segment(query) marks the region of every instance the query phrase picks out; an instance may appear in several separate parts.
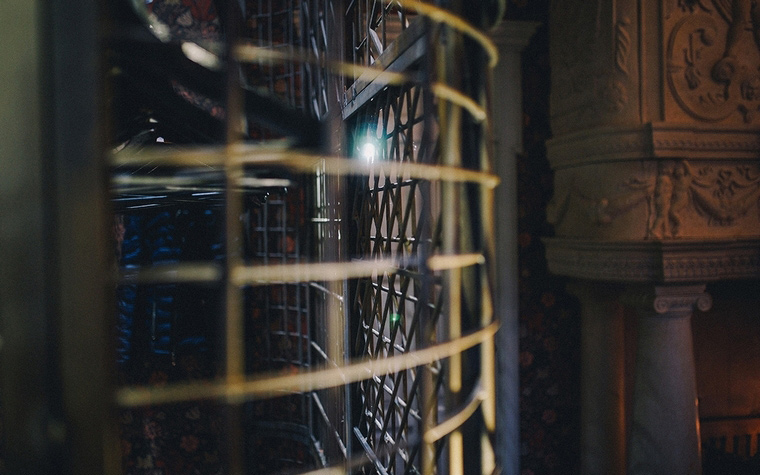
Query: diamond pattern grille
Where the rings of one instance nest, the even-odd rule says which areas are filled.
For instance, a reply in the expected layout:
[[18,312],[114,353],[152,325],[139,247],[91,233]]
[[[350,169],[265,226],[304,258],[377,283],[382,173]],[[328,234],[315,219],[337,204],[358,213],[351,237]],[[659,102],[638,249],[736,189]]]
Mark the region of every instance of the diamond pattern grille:
[[[354,349],[355,354],[365,358],[380,359],[422,348],[432,341],[435,324],[442,310],[442,293],[439,284],[420,265],[425,256],[439,247],[435,223],[430,219],[441,212],[434,199],[437,189],[434,184],[390,173],[382,176],[376,174],[357,186],[354,213],[357,226],[356,253],[365,259],[392,257],[402,263],[397,272],[379,274],[356,283],[352,317],[358,320]],[[418,368],[382,376],[376,376],[358,384],[359,418],[354,431],[370,460],[374,462],[372,473],[403,473],[417,471],[422,427],[423,372],[429,371]],[[386,91],[365,108],[357,123],[370,125],[356,127],[355,144],[359,152],[370,143],[375,147],[376,154],[364,153],[362,159],[395,162],[429,162],[435,160],[435,122],[425,118],[423,87],[411,85]],[[436,386],[440,385],[439,366],[431,369]]]

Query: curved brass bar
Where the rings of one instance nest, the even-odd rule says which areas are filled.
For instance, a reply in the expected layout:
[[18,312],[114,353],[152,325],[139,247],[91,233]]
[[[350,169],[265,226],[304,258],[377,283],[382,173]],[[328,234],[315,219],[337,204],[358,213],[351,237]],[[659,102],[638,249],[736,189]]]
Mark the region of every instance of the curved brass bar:
[[482,254],[476,253],[469,254],[445,254],[433,255],[428,258],[427,265],[430,270],[444,270],[468,267],[475,265],[481,265],[485,263],[485,258]]
[[227,149],[220,147],[209,147],[181,148],[170,151],[164,150],[143,150],[138,153],[119,152],[112,155],[111,161],[113,166],[136,166],[149,163],[155,166],[220,166],[227,154],[231,154],[240,165],[278,165],[304,171],[310,171],[320,167],[324,173],[337,176],[383,174],[394,174],[412,179],[458,183],[477,183],[491,189],[495,188],[499,182],[499,177],[491,173],[451,166],[433,165],[405,162],[394,162],[378,161],[371,163],[364,161],[335,156],[320,155],[279,147],[238,144]]
[[116,392],[116,404],[121,407],[135,407],[165,404],[191,400],[222,399],[234,404],[250,400],[269,398],[296,392],[312,391],[354,383],[380,375],[395,373],[431,363],[454,355],[492,339],[498,329],[498,322],[492,322],[486,327],[462,337],[422,349],[378,360],[368,360],[343,366],[284,375],[278,374],[253,378],[240,382],[210,381],[171,384],[163,387],[123,387]]
[[481,45],[489,57],[489,68],[495,67],[498,62],[498,50],[494,43],[480,30],[459,16],[439,7],[416,0],[384,0],[385,4],[395,1],[405,7],[410,8],[422,14],[439,23],[444,23],[470,37]]
[[480,383],[473,392],[471,397],[460,411],[450,417],[443,422],[427,430],[423,436],[426,443],[433,443],[439,440],[463,425],[475,412],[485,398],[485,392]]
[[231,268],[231,281],[238,285],[263,285],[284,282],[291,283],[317,281],[331,281],[371,276],[375,273],[393,272],[397,267],[397,261],[390,259],[382,260],[327,263],[309,263],[242,266]]
[[223,274],[222,268],[217,263],[199,262],[188,262],[186,263],[158,264],[147,267],[131,268],[127,268],[119,270],[119,277],[118,282],[121,284],[156,284],[179,283],[212,283],[221,281]]
[[[236,58],[241,62],[264,63],[274,61],[281,62],[294,61],[318,64],[334,72],[356,79],[363,74],[369,74],[364,79],[368,81],[379,81],[388,85],[398,85],[413,82],[418,82],[416,75],[387,71],[375,67],[358,65],[346,62],[319,60],[307,51],[290,47],[286,52],[247,44],[240,44],[235,49]],[[437,97],[460,106],[469,112],[476,121],[481,122],[487,118],[487,113],[481,105],[460,91],[440,82],[435,82],[431,84],[432,93]]]

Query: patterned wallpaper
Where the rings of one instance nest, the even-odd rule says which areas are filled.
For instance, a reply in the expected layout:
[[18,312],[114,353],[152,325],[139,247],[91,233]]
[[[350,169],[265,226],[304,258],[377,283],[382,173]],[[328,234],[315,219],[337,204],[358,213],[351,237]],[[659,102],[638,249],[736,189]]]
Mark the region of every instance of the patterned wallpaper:
[[578,302],[565,291],[563,279],[548,274],[541,237],[552,235],[552,230],[546,221],[546,207],[553,190],[553,178],[547,158],[545,143],[550,136],[549,111],[550,72],[548,42],[549,0],[510,0],[507,9],[507,19],[540,22],[540,26],[523,54],[524,128],[524,155],[518,159],[518,215],[520,326],[520,401],[521,475],[575,474],[580,472],[580,318]]

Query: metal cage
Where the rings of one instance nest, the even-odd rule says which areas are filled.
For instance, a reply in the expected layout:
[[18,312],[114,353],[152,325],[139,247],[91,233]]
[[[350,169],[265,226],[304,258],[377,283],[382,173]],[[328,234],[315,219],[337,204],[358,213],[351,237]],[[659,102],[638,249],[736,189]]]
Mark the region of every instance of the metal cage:
[[[63,375],[58,387],[73,404],[59,409],[61,423],[49,425],[40,450],[48,457],[71,439],[71,473],[121,473],[148,468],[148,460],[115,448],[128,423],[178,416],[212,427],[219,459],[204,466],[224,473],[458,473],[491,472],[496,469],[491,443],[494,427],[494,334],[497,327],[491,311],[492,193],[497,181],[491,174],[487,142],[485,78],[492,47],[461,9],[411,1],[266,0],[198,2],[218,12],[200,11],[198,31],[189,33],[176,26],[191,21],[172,10],[179,2],[114,0],[107,11],[91,9],[88,26],[103,25],[104,36],[85,48],[100,55],[105,67],[98,75],[102,124],[88,124],[103,136],[98,153],[88,155],[88,174],[107,172],[110,197],[102,187],[96,202],[105,217],[106,199],[114,210],[120,269],[104,258],[92,265],[109,295],[88,311],[102,330],[92,335],[62,331],[69,318],[85,329],[73,305],[49,334],[51,348],[61,348]],[[112,369],[91,372],[98,380],[75,390],[78,379],[89,371],[76,354],[88,343],[113,356],[122,379],[114,381]],[[77,432],[87,401],[97,401],[103,423],[94,430]],[[6,431],[9,467],[20,467],[25,439]],[[50,253],[77,249],[67,259],[88,253],[61,233]],[[77,204],[61,199],[57,219],[71,235],[77,234],[66,208]],[[2,400],[5,418],[19,397],[6,389]],[[66,123],[65,101],[57,96],[55,124]],[[183,366],[183,356],[202,354],[207,365]],[[69,172],[59,146],[57,166],[64,177]],[[86,288],[68,284],[53,292],[79,292]],[[87,242],[98,249],[110,247],[101,239]],[[140,374],[149,364],[166,371]],[[116,326],[117,340],[101,337]],[[68,27],[63,20],[52,20],[59,32]],[[103,462],[86,468],[96,452]],[[138,368],[124,377],[123,364]],[[5,388],[17,376],[4,375]],[[75,48],[57,59],[61,65]]]

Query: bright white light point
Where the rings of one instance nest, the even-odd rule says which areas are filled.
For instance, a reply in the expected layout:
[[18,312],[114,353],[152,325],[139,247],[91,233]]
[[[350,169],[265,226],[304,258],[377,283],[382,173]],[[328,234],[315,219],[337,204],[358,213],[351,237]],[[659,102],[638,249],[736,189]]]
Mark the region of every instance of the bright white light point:
[[369,162],[373,162],[375,158],[377,151],[375,145],[369,142],[367,142],[362,145],[360,152],[362,157]]

